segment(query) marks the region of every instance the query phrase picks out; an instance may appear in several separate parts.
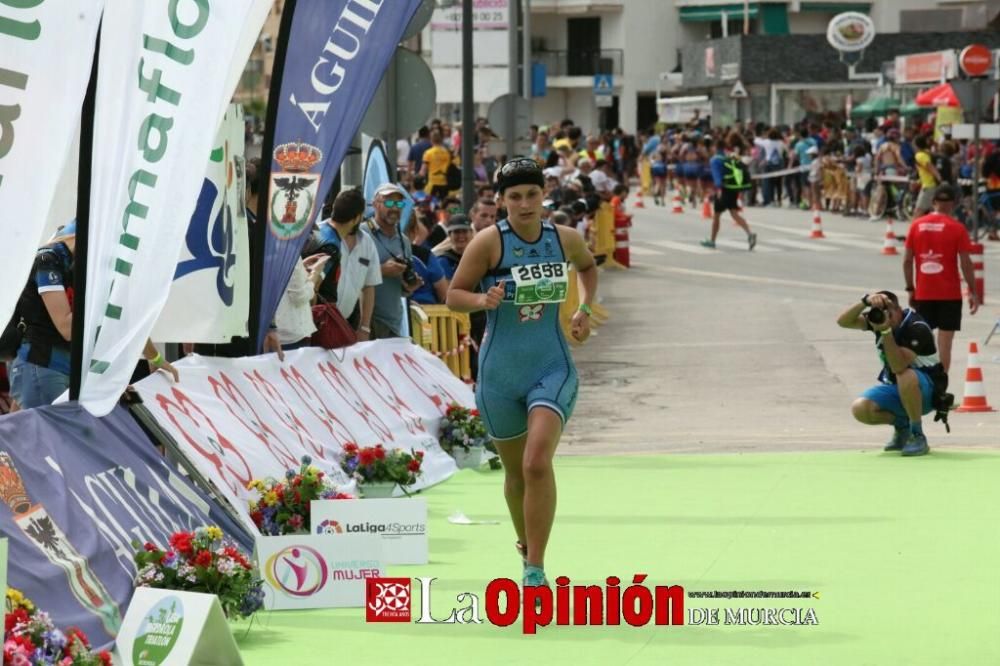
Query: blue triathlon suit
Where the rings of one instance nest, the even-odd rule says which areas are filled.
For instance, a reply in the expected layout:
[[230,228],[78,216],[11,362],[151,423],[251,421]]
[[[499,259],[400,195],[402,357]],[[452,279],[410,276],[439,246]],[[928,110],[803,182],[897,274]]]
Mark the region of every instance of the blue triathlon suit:
[[559,415],[564,426],[571,415],[577,398],[578,378],[560,323],[558,302],[519,306],[514,303],[515,287],[511,272],[515,266],[566,262],[556,226],[542,222],[541,236],[532,244],[519,237],[506,219],[497,223],[501,241],[501,258],[498,265],[481,280],[480,287],[483,293],[505,280],[505,296],[498,308],[487,312],[486,332],[479,354],[479,371],[476,392],[477,405],[490,436],[497,441],[518,438],[527,432],[528,412],[536,406],[548,407]]

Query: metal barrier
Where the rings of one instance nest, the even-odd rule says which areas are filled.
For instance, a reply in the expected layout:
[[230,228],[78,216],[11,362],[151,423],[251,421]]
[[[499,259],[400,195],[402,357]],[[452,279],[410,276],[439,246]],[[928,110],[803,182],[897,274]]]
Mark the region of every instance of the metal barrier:
[[445,305],[424,305],[410,304],[410,316],[412,336],[415,343],[424,348],[442,360],[455,376],[467,382],[471,382],[471,369],[469,348],[472,343],[470,332],[471,328],[469,315],[452,311]]

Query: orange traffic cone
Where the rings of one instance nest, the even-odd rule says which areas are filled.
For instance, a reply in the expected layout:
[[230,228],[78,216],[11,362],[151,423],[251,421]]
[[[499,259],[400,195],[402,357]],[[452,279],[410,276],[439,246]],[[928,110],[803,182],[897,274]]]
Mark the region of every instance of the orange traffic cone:
[[683,213],[684,211],[682,202],[681,198],[679,194],[675,194],[673,198],[672,211],[674,213]]
[[637,192],[637,200],[634,205],[635,208],[645,208],[643,200],[643,192],[640,188]]
[[892,225],[893,221],[891,216],[887,218],[887,227],[883,247],[880,254],[887,255],[899,255],[896,246],[896,239]]
[[997,411],[988,404],[984,387],[982,370],[978,358],[978,347],[976,342],[971,342],[962,403],[955,411],[960,412],[990,412]]
[[825,238],[821,224],[821,216],[820,209],[816,206],[814,213],[812,227],[810,238],[817,239],[821,239]]
[[710,198],[708,195],[706,195],[703,202],[702,211],[702,219],[712,219],[712,208]]

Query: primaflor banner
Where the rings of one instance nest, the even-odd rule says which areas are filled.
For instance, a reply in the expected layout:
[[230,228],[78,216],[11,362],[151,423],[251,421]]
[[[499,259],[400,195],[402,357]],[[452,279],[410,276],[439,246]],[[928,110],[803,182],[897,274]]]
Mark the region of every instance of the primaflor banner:
[[190,356],[175,364],[183,377],[179,385],[158,374],[135,385],[144,403],[162,428],[172,436],[184,454],[227,498],[250,527],[247,485],[253,479],[284,478],[286,470],[298,467],[303,456],[309,455],[317,466],[341,484],[351,481],[338,467],[345,443],[364,446],[382,443],[387,449],[424,450],[425,457],[417,488],[441,482],[457,471],[454,461],[437,444],[439,422],[450,402],[473,406],[472,391],[437,358],[404,338],[356,344],[334,352],[311,347],[287,353],[282,363],[273,355],[232,359]]
[[204,180],[206,156],[211,153],[220,121],[237,83],[231,70],[244,67],[254,42],[245,36],[258,34],[272,3],[268,0],[184,0],[164,1],[107,0],[102,32],[95,117],[92,192],[83,349],[83,371],[80,402],[98,417],[110,411],[126,386],[143,347],[165,303],[188,227]]
[[29,273],[81,115],[81,107],[91,73],[96,37],[104,0],[0,1],[0,209],[3,213],[3,241],[0,245],[0,263],[4,268],[4,279],[0,281],[0,327],[9,321]]

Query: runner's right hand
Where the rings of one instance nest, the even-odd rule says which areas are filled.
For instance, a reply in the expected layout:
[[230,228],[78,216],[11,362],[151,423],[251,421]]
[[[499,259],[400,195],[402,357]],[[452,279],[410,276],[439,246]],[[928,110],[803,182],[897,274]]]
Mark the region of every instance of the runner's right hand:
[[490,288],[484,295],[484,299],[483,308],[487,310],[494,310],[499,306],[503,299],[505,291],[504,286],[504,280],[500,280],[498,284]]

